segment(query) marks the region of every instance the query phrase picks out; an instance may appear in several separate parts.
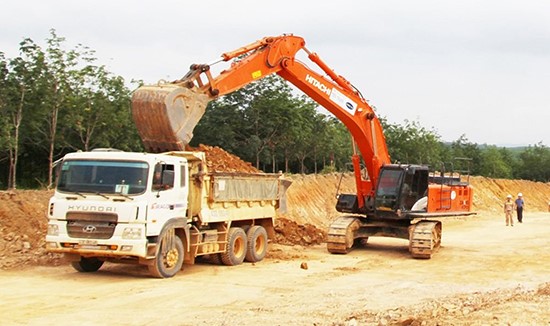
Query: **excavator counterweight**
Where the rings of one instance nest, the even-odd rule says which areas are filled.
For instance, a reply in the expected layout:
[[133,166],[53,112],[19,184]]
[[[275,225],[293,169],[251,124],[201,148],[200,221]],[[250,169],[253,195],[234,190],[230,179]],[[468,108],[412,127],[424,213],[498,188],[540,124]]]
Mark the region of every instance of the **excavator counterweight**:
[[183,150],[192,138],[193,130],[203,115],[210,98],[205,94],[198,92],[196,88],[187,88],[179,84],[168,83],[164,84],[142,86],[135,91],[132,97],[132,112],[135,123],[146,150],[154,153]]

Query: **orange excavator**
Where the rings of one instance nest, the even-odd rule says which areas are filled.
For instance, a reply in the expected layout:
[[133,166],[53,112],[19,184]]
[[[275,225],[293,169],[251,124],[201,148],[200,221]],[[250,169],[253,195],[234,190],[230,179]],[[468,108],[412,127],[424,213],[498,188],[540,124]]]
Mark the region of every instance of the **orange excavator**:
[[[146,149],[151,152],[174,151],[183,150],[192,137],[192,131],[205,112],[208,102],[271,74],[275,73],[294,85],[337,117],[348,129],[352,136],[354,153],[352,157],[356,186],[356,194],[338,194],[336,209],[344,214],[333,221],[328,230],[327,248],[330,253],[346,253],[356,244],[375,236],[395,237],[409,240],[409,251],[414,258],[429,258],[440,247],[442,228],[441,217],[470,215],[473,193],[472,188],[463,177],[441,171],[438,176],[431,175],[427,166],[408,164],[392,164],[381,124],[373,109],[354,86],[343,77],[337,74],[314,53],[307,49],[303,38],[289,34],[275,37],[267,37],[230,52],[223,53],[220,61],[233,61],[229,67],[214,77],[208,64],[193,64],[183,78],[174,82],[143,86],[135,91],[132,98],[133,117]],[[305,51],[308,57],[323,73],[319,73],[309,68],[295,57],[298,51]]]

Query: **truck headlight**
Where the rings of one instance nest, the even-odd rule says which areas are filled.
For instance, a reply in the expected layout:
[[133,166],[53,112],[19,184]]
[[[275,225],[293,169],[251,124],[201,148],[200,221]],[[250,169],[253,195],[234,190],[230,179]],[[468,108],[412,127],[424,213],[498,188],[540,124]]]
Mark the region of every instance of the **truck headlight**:
[[54,224],[48,224],[47,235],[56,236],[60,235],[59,234],[59,229],[58,225]]
[[142,238],[141,237],[141,228],[136,228],[128,227],[123,230],[122,237],[124,239],[130,239],[134,240]]

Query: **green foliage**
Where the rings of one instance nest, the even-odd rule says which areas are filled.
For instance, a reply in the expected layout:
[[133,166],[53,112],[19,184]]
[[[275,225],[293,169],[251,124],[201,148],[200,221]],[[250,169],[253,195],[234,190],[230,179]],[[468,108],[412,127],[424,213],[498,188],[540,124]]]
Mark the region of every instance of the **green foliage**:
[[498,147],[494,146],[488,146],[481,151],[481,161],[479,164],[478,174],[494,178],[512,178],[512,174],[513,160],[508,151],[504,148],[499,149]]
[[[94,51],[80,45],[68,50],[65,47],[65,39],[57,35],[52,29],[44,47],[27,38],[20,43],[20,56],[7,60],[2,53],[0,57],[0,161],[7,161],[11,163],[0,166],[0,186],[14,187],[12,176],[24,187],[32,187],[48,185],[52,182],[51,166],[54,161],[70,151],[80,149],[87,150],[97,147],[115,147],[127,150],[141,150],[142,146],[131,118],[130,107],[130,90],[125,86],[123,77],[113,75],[103,66],[95,65]],[[13,171],[11,162],[16,162],[17,172]]]
[[392,161],[397,162],[415,164],[424,164],[433,165],[438,164],[443,160],[442,153],[442,147],[440,137],[434,130],[428,130],[421,126],[419,122],[405,120],[404,125],[394,124],[388,123],[385,119],[381,119],[381,123],[383,124],[387,143]]
[[521,162],[517,174],[518,178],[544,182],[550,182],[550,149],[541,143],[539,143],[528,147],[525,151],[520,154],[520,158]]

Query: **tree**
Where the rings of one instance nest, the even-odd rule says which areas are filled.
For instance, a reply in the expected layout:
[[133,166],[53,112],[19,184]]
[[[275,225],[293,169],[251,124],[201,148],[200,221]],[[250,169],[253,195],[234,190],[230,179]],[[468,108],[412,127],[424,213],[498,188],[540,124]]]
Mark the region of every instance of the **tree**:
[[345,171],[347,170],[346,166],[350,161],[352,154],[352,147],[351,134],[345,125],[340,121],[334,117],[331,117],[326,120],[327,128],[326,139],[324,145],[325,147],[324,152],[329,161],[329,168],[324,167],[323,170],[328,172],[335,171]]
[[[0,52],[0,154],[8,152],[11,147],[10,145],[11,131],[9,120],[9,112],[10,104],[8,100],[10,87],[9,79],[10,75],[9,76],[8,62],[5,57],[4,53]],[[9,174],[10,178],[12,177],[12,163],[10,160]],[[4,157],[0,156],[0,161],[13,158],[10,154],[9,157]],[[7,184],[12,187],[11,179]]]
[[17,188],[17,170],[20,148],[20,144],[21,126],[25,112],[32,97],[31,94],[34,90],[35,81],[40,77],[40,73],[41,56],[35,56],[36,47],[27,39],[20,43],[20,51],[22,56],[14,59],[10,60],[8,65],[11,71],[7,71],[7,66],[3,69],[6,73],[4,80],[4,96],[3,105],[7,120],[5,134],[9,162],[7,186],[8,190]]
[[543,182],[547,182],[550,181],[550,149],[540,142],[533,146],[529,146],[525,151],[520,154],[520,169],[518,173],[518,177],[525,179]]
[[[203,143],[222,147],[246,160],[254,162],[257,168],[265,168],[269,163],[271,172],[277,171],[277,162],[282,156],[286,171],[288,167],[288,158],[295,154],[288,154],[296,143],[295,134],[303,132],[302,119],[310,120],[314,118],[316,105],[312,101],[308,101],[303,97],[295,96],[287,83],[275,74],[248,85],[209,104],[203,117],[195,129],[192,146]],[[305,107],[311,108],[308,115],[304,118],[301,110]],[[313,138],[310,132],[307,138]]]
[[[292,123],[289,117],[296,104],[291,92],[290,88],[286,82],[276,75],[271,75],[256,83],[250,88],[252,97],[245,107],[244,118],[246,122],[245,129],[250,136],[248,145],[253,152],[257,168],[259,168],[262,155],[266,155],[264,159],[273,161],[274,154],[269,152],[276,148],[278,143],[283,139],[283,135],[287,130],[288,124]],[[274,162],[272,162],[272,170],[274,167]]]
[[383,126],[388,148],[392,161],[397,162],[416,164],[429,164],[434,165],[439,164],[442,160],[442,148],[440,137],[434,130],[428,130],[420,125],[419,121],[413,121],[405,120],[403,124],[392,124],[382,117],[381,122]]
[[131,119],[130,112],[130,91],[124,84],[124,79],[113,75],[106,70],[105,66],[97,66],[89,65],[79,71],[78,77],[75,81],[69,101],[69,109],[65,117],[67,127],[65,134],[73,137],[64,140],[71,149],[81,149],[88,151],[97,147],[115,147],[123,150],[140,149],[137,134],[134,124],[130,123]]
[[502,150],[495,146],[488,146],[481,151],[481,160],[480,165],[478,169],[480,175],[495,178],[512,178],[512,168],[506,160],[504,154]]
[[480,175],[480,170],[482,158],[481,157],[481,151],[477,144],[471,142],[467,139],[466,135],[462,135],[450,145],[450,149],[449,156],[445,162],[453,162],[457,158],[468,159],[468,161],[461,161],[464,162],[463,166],[456,166],[455,168],[460,170],[464,170],[468,169],[471,173],[476,175]]
[[0,52],[0,160],[9,161],[8,167],[0,166],[0,182],[6,181],[7,187],[15,189],[18,169],[24,172],[21,179],[25,185],[50,185],[53,179],[52,172],[53,161],[71,150],[80,149],[88,150],[95,147],[116,147],[126,150],[142,150],[140,140],[131,118],[130,105],[130,91],[125,85],[123,78],[112,74],[103,66],[94,65],[94,51],[80,45],[70,50],[64,50],[64,39],[51,30],[45,50],[28,37],[20,43],[20,56],[8,60]]

